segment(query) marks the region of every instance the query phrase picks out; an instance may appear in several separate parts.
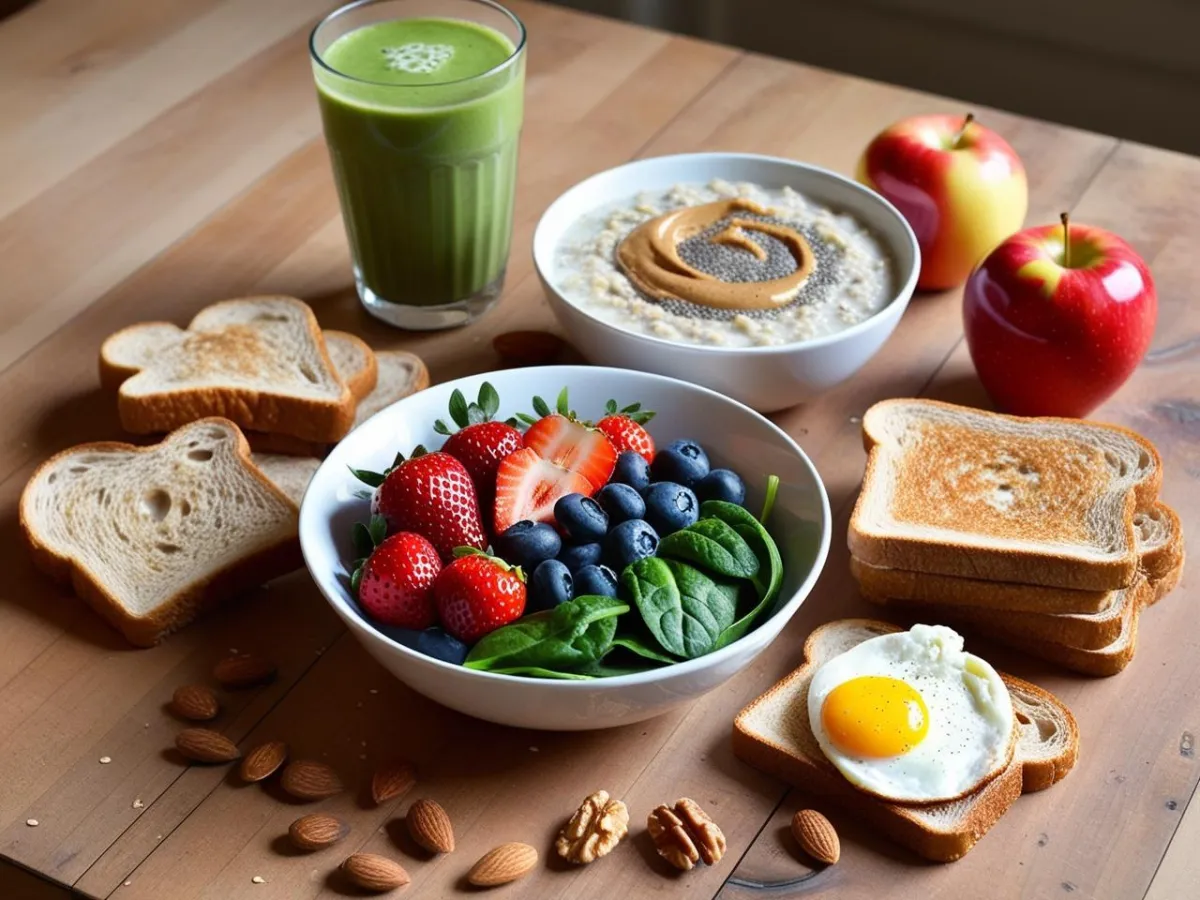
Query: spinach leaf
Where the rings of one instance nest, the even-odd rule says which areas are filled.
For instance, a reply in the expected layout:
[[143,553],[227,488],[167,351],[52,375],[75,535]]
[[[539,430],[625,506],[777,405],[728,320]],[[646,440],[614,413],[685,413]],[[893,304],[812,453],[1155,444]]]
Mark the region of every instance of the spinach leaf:
[[559,605],[554,610],[530,615],[488,634],[475,645],[464,664],[468,668],[495,671],[502,671],[517,668],[539,668],[559,671],[573,668],[601,658],[611,645],[617,626],[617,617],[629,611],[630,607],[617,599],[598,596],[583,596]]
[[584,678],[600,678],[615,677],[648,671],[656,666],[648,664],[638,665],[635,661],[629,665],[612,664],[607,659],[591,663],[579,670],[578,674]]
[[666,664],[676,663],[677,659],[662,652],[637,636],[631,635],[619,635],[612,641],[612,650],[623,649],[636,656],[649,661]]
[[722,647],[745,635],[774,600],[780,589],[783,573],[783,564],[778,548],[766,528],[743,507],[723,501],[710,500],[701,505],[701,515],[724,521],[741,537],[752,550],[759,562],[759,571],[752,580],[759,601],[754,606],[724,630],[718,640],[717,647]]
[[596,675],[586,673],[582,671],[578,672],[569,672],[534,666],[515,666],[517,667],[491,669],[492,673],[501,674],[516,675],[528,677],[562,680],[592,680]]
[[713,650],[719,633],[732,622],[736,612],[736,604],[730,591],[719,586],[704,573],[684,563],[649,556],[627,567],[622,576],[622,584],[654,638],[662,648],[672,654],[689,659],[698,657]]
[[751,579],[758,574],[760,565],[758,557],[737,530],[718,517],[705,517],[687,528],[669,535],[660,541],[657,552],[660,556],[677,558],[698,566],[711,573],[725,577]]

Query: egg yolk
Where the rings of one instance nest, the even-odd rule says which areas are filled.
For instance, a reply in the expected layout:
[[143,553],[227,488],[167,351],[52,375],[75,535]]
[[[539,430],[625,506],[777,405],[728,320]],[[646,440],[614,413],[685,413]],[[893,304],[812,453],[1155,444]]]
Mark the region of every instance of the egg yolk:
[[920,694],[906,682],[886,676],[860,676],[840,684],[827,695],[822,707],[821,717],[825,731],[834,745],[845,753],[860,757],[881,758],[898,756],[908,752],[924,739],[928,730],[928,709]]

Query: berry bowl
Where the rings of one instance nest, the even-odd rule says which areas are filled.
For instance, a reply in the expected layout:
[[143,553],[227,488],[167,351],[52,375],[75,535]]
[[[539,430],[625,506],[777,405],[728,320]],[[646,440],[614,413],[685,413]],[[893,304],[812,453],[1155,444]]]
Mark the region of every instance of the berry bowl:
[[[920,268],[920,251],[913,231],[896,208],[876,192],[834,172],[792,160],[740,153],[697,153],[642,159],[597,174],[570,188],[548,207],[534,231],[533,259],[549,303],[570,340],[592,363],[658,373],[708,387],[767,413],[804,402],[851,376],[877,352],[895,329],[911,298]],[[763,284],[797,266],[775,241],[775,255],[758,250],[771,242],[746,230],[748,213],[773,215],[805,236],[813,265],[799,293],[779,293],[766,307],[790,297],[785,307],[748,310],[744,282]],[[697,281],[678,278],[680,261],[739,291],[724,303],[681,303],[673,289],[689,290]],[[647,269],[645,246],[663,247],[664,234],[678,235],[674,259],[667,268]],[[731,204],[746,204],[702,232],[704,210],[728,212]],[[631,242],[643,228],[655,228],[657,244]],[[656,276],[664,286],[657,300],[644,289]],[[693,216],[676,233],[672,213]],[[636,277],[626,261],[643,264]],[[751,254],[767,257],[757,270]],[[730,224],[739,246],[729,246]]]
[[[808,595],[826,560],[832,530],[827,493],[811,461],[791,438],[749,407],[702,387],[654,374],[601,367],[563,366],[505,370],[438,385],[393,404],[354,430],[327,456],[310,483],[300,514],[300,539],[307,567],[324,596],[367,652],[409,687],[449,708],[500,724],[546,730],[584,730],[624,725],[661,714],[713,690],[748,665],[776,638]],[[496,472],[480,483],[474,453],[492,435],[504,446]],[[668,597],[656,579],[679,584]],[[571,616],[574,630],[554,630]],[[504,418],[523,427],[523,434],[501,423]],[[363,471],[390,472],[382,480]],[[478,426],[493,411],[497,421]],[[434,452],[415,455],[418,444]]]

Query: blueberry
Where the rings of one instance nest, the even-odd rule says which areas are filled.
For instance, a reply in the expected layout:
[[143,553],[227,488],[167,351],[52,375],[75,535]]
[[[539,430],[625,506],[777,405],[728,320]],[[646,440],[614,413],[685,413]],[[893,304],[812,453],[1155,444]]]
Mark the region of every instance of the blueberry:
[[589,565],[582,568],[575,573],[574,582],[574,590],[575,596],[593,596],[616,597],[618,590],[618,580],[614,571],[606,566]]
[[621,572],[630,564],[640,559],[654,554],[658,544],[658,535],[648,522],[640,519],[633,519],[619,524],[606,536],[604,544],[605,561],[615,572]]
[[558,605],[571,599],[573,592],[573,578],[571,573],[563,563],[557,560],[546,560],[537,566],[529,582],[528,602],[527,607],[530,612],[552,609]]
[[596,495],[596,500],[608,515],[610,524],[614,525],[626,520],[644,518],[646,509],[645,503],[639,492],[629,485],[620,483],[611,483],[602,488]]
[[660,534],[669,534],[687,527],[696,522],[699,515],[699,502],[695,493],[689,488],[673,482],[658,482],[650,487],[645,496],[647,512],[646,519]]
[[498,555],[508,563],[519,566],[530,572],[542,561],[556,557],[561,549],[562,541],[554,527],[545,523],[536,523],[529,520],[522,520],[514,524],[496,538],[495,549]]
[[593,542],[582,544],[565,544],[557,557],[560,562],[564,563],[573,574],[585,565],[598,565],[602,557],[602,548],[600,543]]
[[722,468],[712,470],[695,485],[695,492],[701,501],[718,500],[740,505],[744,504],[746,491],[744,482],[737,473],[729,469]]
[[690,488],[709,473],[710,467],[706,453],[698,443],[688,440],[677,440],[658,452],[651,467],[651,472],[655,481],[664,481],[678,483]]
[[462,665],[468,655],[469,649],[466,644],[445,632],[440,628],[435,627],[422,631],[417,638],[415,649],[419,652],[439,660],[456,665]]
[[578,493],[564,495],[554,505],[554,515],[559,525],[569,538],[577,542],[589,542],[601,540],[608,531],[608,516],[595,500]]
[[610,483],[628,485],[640,493],[649,486],[651,478],[651,468],[649,463],[639,454],[633,451],[625,451],[619,454]]

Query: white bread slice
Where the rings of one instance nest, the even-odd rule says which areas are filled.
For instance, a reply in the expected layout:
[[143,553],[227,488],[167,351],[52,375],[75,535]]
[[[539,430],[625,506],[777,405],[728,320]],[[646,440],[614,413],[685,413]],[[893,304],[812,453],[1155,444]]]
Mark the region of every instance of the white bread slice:
[[823,755],[808,723],[807,693],[812,674],[827,660],[872,637],[901,630],[887,623],[863,619],[845,619],[826,624],[813,631],[804,645],[805,663],[743,709],[734,721],[733,750],[740,759],[806,791],[832,799],[897,842],[929,860],[948,863],[964,856],[1022,793],[1045,789],[1064,777],[1078,759],[1079,731],[1071,712],[1053,695],[1027,682],[1003,674],[1021,730],[1011,766],[974,793],[956,801],[921,806],[890,803],[876,799],[852,786]]
[[249,463],[249,447],[237,427],[226,419],[208,418],[187,425],[150,448],[107,442],[80,445],[53,456],[36,470],[23,491],[19,505],[20,527],[39,568],[72,585],[77,594],[134,643],[145,647],[188,622],[208,606],[301,566],[296,505]]
[[356,398],[335,371],[313,312],[305,303],[290,297],[266,296],[223,301],[204,308],[184,331],[163,322],[134,325],[108,337],[101,349],[101,382],[112,383],[131,370],[136,372],[119,383],[118,408],[123,427],[134,433],[165,432],[209,415],[226,416],[244,429],[288,434],[308,441],[333,442],[344,436],[353,422]]
[[256,451],[252,455],[252,461],[266,477],[298,506],[301,504],[308,485],[321,463],[317,458],[309,456],[298,456],[282,454],[260,453]]
[[1068,419],[1011,417],[928,400],[888,400],[875,404],[863,418],[863,433],[868,459],[861,492],[850,522],[848,541],[853,556],[872,565],[995,581],[1026,583],[1082,590],[1108,591],[1130,585],[1138,571],[1133,514],[1155,502],[1161,481],[1161,461],[1153,445],[1135,433],[1118,427]]

